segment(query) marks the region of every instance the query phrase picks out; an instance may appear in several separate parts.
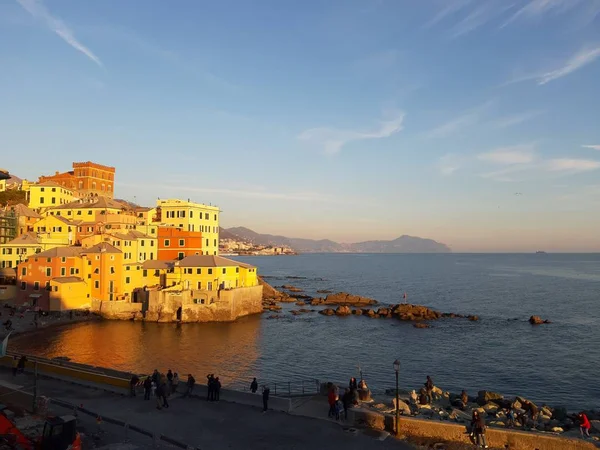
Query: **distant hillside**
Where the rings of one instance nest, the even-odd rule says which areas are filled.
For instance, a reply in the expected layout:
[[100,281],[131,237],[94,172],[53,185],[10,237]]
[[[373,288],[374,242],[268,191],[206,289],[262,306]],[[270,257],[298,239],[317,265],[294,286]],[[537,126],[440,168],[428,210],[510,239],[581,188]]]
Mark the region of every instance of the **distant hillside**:
[[261,234],[244,227],[236,227],[227,229],[223,229],[222,238],[235,238],[261,245],[288,246],[300,253],[355,253],[446,253],[451,252],[450,248],[444,244],[432,240],[409,236],[402,236],[394,240],[386,241],[369,241],[351,244],[343,244],[328,240],[318,240],[291,238],[277,235]]

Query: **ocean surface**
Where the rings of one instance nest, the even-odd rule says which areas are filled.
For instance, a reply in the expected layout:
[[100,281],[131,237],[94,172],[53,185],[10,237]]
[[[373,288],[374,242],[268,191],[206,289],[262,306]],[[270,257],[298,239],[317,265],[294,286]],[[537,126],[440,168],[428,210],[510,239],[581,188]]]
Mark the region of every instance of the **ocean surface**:
[[[419,329],[395,319],[371,319],[364,317],[327,317],[314,313],[294,317],[286,311],[299,307],[284,304],[285,319],[269,320],[267,314],[250,317],[229,324],[166,324],[123,322],[83,323],[64,328],[46,330],[12,339],[10,348],[50,357],[65,356],[79,362],[145,373],[156,368],[194,374],[199,382],[208,373],[215,373],[225,385],[246,386],[254,376],[279,386],[311,379],[343,381],[358,374],[359,368],[372,389],[381,392],[394,386],[393,360],[401,360],[400,383],[403,389],[420,389],[428,374],[441,389],[459,392],[464,387],[471,395],[484,388],[508,395],[522,395],[540,403],[565,406],[572,410],[600,407],[600,254],[467,255],[460,254],[426,255],[318,254],[296,256],[236,258],[255,265],[272,285],[292,284],[315,296],[317,290],[327,289],[372,297],[382,303],[401,303],[405,291],[409,302],[426,305],[441,311],[478,315],[481,321],[473,322],[462,319],[445,319],[434,322],[431,329]],[[532,326],[526,321],[533,314],[553,321],[550,325]]]

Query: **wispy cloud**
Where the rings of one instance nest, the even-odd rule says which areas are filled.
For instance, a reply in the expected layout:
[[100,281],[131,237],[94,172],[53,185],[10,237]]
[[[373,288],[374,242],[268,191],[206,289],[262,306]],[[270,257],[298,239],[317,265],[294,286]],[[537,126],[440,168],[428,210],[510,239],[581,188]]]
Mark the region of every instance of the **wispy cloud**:
[[534,110],[507,116],[498,119],[493,121],[492,125],[497,128],[505,128],[521,124],[533,119],[545,113],[545,111],[538,110]]
[[326,154],[336,154],[340,152],[345,145],[351,142],[368,139],[379,139],[389,137],[399,132],[403,129],[404,114],[399,112],[396,116],[389,120],[381,121],[379,127],[369,131],[346,130],[329,127],[324,127],[314,128],[306,130],[299,135],[298,139],[306,141],[311,141],[323,147]]
[[529,0],[526,4],[518,10],[503,24],[501,28],[506,26],[519,19],[529,19],[541,17],[549,13],[559,14],[563,14],[571,10],[580,6],[583,2],[579,0]]
[[41,0],[17,0],[18,3],[30,14],[35,18],[41,21],[68,44],[86,56],[91,60],[101,67],[103,67],[101,60],[88,48],[78,41],[69,27],[58,17],[52,15],[48,10]]
[[594,62],[600,55],[600,45],[599,47],[589,48],[585,48],[576,53],[557,67],[548,71],[542,71],[514,77],[504,84],[505,85],[528,81],[535,80],[538,85],[544,85],[556,80],[562,78],[575,72]]
[[548,160],[544,164],[544,168],[549,171],[554,172],[573,172],[571,173],[583,172],[600,169],[600,161],[596,160],[561,158]]
[[456,133],[466,128],[474,125],[480,122],[483,116],[493,102],[487,102],[482,105],[465,112],[435,128],[429,131],[426,135],[430,138],[442,138]]
[[453,174],[461,168],[463,163],[463,158],[455,154],[447,154],[438,159],[437,167],[441,174],[447,176]]
[[514,176],[512,175],[522,172],[530,170],[534,168],[534,165],[528,164],[516,164],[518,165],[513,165],[496,170],[480,174],[479,176],[483,178],[490,179],[495,181],[506,182],[511,182],[515,181]]
[[600,152],[600,145],[582,145],[583,148],[593,149],[594,150],[599,150]]
[[492,163],[505,165],[526,164],[532,163],[536,159],[535,150],[535,144],[523,144],[520,145],[498,148],[488,152],[477,155],[478,160]]
[[[341,202],[341,200],[337,199],[329,194],[309,191],[295,192],[278,192],[263,190],[233,189],[219,188],[204,188],[191,185],[171,184],[164,184],[159,187],[166,191],[174,191],[182,193],[191,193],[212,194],[240,198],[270,200],[279,200],[305,202],[327,202],[332,203]],[[122,183],[123,187],[135,188],[144,190],[155,188],[155,186],[143,184]]]
[[451,37],[456,38],[467,34],[485,25],[512,8],[513,8],[514,4],[505,2],[501,4],[498,2],[488,1],[486,2],[480,2],[479,5],[452,27],[450,31]]

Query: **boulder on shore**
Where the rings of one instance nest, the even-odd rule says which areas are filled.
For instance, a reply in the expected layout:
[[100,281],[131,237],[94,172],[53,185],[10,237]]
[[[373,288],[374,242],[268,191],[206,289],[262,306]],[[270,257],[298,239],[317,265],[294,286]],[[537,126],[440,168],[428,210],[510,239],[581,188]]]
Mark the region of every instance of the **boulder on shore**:
[[322,294],[330,294],[333,292],[329,290],[317,290],[317,293]]
[[539,316],[534,315],[529,318],[529,323],[533,325],[546,324],[552,323],[548,320],[545,320],[543,319]]
[[311,306],[316,306],[320,305],[324,303],[324,299],[320,298],[313,298],[310,302]]
[[287,290],[291,292],[303,292],[303,290],[299,288],[289,285],[283,285],[282,288]]
[[490,402],[495,402],[499,400],[504,400],[504,397],[500,394],[494,392],[482,390],[478,392],[477,402],[480,406],[484,406]]
[[352,313],[352,311],[349,306],[344,305],[340,305],[335,311],[335,314],[338,316],[344,316],[351,315]]
[[471,321],[478,321],[479,319],[480,318],[476,315],[471,315],[467,316],[468,320]]
[[363,314],[363,310],[359,309],[354,309],[353,311],[352,309],[352,314],[357,315],[361,315]]
[[379,308],[376,313],[380,316],[385,317],[391,316],[391,310],[388,308]]
[[[398,399],[398,408],[401,414],[404,415],[411,415],[411,410],[409,405],[401,399]],[[395,411],[396,407],[396,398],[392,398],[392,405]]]
[[296,304],[298,306],[305,306],[306,303],[303,301],[297,301]]
[[376,300],[365,297],[353,295],[343,292],[333,294],[329,294],[325,299],[324,303],[330,305],[332,304],[337,305],[349,305],[356,306],[369,305],[373,305],[378,304]]
[[266,282],[263,278],[259,276],[258,278],[259,284],[263,286],[263,299],[278,299],[284,296],[284,294],[279,291]]
[[327,308],[320,311],[319,310],[319,314],[326,315],[326,316],[330,316],[335,315],[335,310],[334,310],[330,308]]

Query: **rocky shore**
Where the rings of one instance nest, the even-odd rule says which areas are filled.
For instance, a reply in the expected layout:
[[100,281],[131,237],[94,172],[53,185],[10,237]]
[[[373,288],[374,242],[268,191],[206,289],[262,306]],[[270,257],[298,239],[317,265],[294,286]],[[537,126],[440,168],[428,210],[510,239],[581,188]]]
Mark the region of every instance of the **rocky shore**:
[[[17,313],[11,317],[2,310],[2,323],[8,320],[12,320],[12,332],[11,336],[34,332],[40,330],[50,328],[70,325],[75,323],[101,320],[101,317],[95,314],[81,311],[75,311],[72,316],[70,313],[53,313],[46,315],[39,316],[37,320],[37,326],[35,319],[36,313],[32,311],[28,311],[23,313]],[[0,334],[2,337],[7,335],[9,331],[4,326]]]

